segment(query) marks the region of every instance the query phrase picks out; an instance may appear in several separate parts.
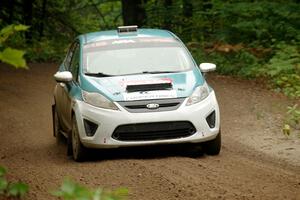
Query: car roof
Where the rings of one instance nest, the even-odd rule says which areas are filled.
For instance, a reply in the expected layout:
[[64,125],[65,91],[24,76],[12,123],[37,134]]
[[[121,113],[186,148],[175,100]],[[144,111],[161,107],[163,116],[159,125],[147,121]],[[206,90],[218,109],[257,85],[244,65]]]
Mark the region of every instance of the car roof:
[[136,33],[128,34],[119,34],[117,30],[113,30],[94,32],[80,35],[78,38],[81,40],[82,44],[84,44],[102,41],[107,40],[115,39],[134,38],[150,37],[169,38],[177,38],[174,34],[169,31],[165,30],[157,29],[138,29]]

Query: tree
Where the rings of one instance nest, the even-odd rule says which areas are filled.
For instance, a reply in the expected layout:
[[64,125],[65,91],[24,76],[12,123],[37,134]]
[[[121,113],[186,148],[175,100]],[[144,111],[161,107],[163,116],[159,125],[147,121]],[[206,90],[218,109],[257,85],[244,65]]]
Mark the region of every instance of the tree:
[[164,17],[163,26],[164,29],[171,30],[172,20],[171,21],[172,17],[172,13],[170,12],[169,11],[171,7],[173,2],[171,1],[173,0],[164,0],[163,5],[165,9],[165,13]]
[[47,0],[43,0],[42,3],[41,18],[39,26],[39,34],[40,40],[44,35],[44,25],[46,17],[47,11]]
[[124,25],[137,25],[140,27],[141,27],[145,24],[146,20],[146,13],[144,7],[145,2],[146,4],[146,0],[122,0],[122,11],[123,21]]
[[[23,16],[24,24],[28,26],[31,26],[32,28],[33,12],[33,6],[34,0],[23,0]],[[25,33],[26,40],[29,44],[30,41],[31,43],[32,37],[33,32],[31,30],[31,29]]]

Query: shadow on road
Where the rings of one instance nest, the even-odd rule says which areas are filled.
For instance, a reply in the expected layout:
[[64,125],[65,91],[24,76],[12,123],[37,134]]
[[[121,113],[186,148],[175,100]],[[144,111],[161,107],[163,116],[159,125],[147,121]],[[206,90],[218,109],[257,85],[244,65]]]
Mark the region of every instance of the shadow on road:
[[97,149],[89,150],[89,154],[87,157],[87,161],[102,160],[125,159],[153,159],[169,157],[188,157],[192,158],[199,157],[203,157],[203,153],[200,147],[196,147],[192,145],[185,145],[179,144],[181,145],[160,145],[140,147],[131,147],[112,149],[103,149],[99,150]]
[[[167,145],[156,145],[133,147],[123,147],[111,149],[87,149],[87,153],[86,157],[85,162],[92,161],[110,160],[125,159],[153,159],[169,157],[184,157],[195,158],[204,157],[204,154],[200,145],[198,144],[171,144]],[[63,145],[62,149],[66,150],[67,147],[66,140],[59,145]],[[64,152],[60,152],[63,154]]]

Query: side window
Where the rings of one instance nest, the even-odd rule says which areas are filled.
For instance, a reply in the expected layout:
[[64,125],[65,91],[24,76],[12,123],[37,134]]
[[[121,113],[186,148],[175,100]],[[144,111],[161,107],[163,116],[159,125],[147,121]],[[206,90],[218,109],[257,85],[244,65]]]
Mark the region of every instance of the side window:
[[68,51],[67,55],[65,59],[64,64],[66,70],[69,70],[70,66],[73,53],[73,50],[76,43],[75,44],[73,43],[70,47]]
[[73,76],[73,80],[77,82],[78,80],[79,64],[80,53],[80,49],[78,44],[77,42],[74,46],[74,48],[72,52],[72,57],[70,65],[69,70],[72,74]]

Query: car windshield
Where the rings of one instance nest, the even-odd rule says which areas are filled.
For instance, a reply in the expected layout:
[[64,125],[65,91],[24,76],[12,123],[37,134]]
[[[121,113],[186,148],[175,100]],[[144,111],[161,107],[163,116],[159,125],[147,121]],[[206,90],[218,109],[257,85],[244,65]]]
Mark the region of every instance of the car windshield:
[[145,40],[146,42],[134,40],[117,40],[108,42],[104,42],[87,46],[84,47],[83,59],[84,65],[84,73],[91,75],[95,74],[116,76],[145,73],[168,73],[184,71],[191,69],[193,65],[193,61],[185,48],[178,42],[174,40],[152,40],[154,41],[149,40]]

